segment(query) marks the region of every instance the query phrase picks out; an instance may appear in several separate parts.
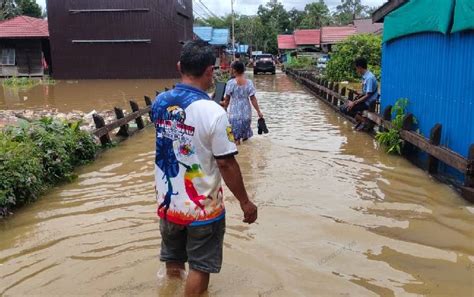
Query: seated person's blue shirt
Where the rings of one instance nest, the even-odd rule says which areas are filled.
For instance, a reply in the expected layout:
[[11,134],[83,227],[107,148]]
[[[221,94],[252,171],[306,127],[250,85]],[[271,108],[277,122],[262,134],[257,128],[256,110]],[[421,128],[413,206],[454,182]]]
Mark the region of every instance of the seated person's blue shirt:
[[367,70],[365,74],[363,76],[363,88],[362,90],[364,95],[368,93],[373,93],[371,97],[368,98],[365,102],[366,105],[369,106],[375,102],[378,98],[378,83],[376,78],[373,73]]

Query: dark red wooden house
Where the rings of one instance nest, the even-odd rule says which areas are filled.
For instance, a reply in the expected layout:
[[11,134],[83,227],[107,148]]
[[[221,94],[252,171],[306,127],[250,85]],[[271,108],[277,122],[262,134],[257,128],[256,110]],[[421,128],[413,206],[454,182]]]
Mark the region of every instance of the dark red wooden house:
[[178,76],[176,65],[183,42],[193,38],[193,25],[192,0],[48,0],[47,4],[53,65],[53,77],[59,79],[108,79],[131,78],[173,78]]

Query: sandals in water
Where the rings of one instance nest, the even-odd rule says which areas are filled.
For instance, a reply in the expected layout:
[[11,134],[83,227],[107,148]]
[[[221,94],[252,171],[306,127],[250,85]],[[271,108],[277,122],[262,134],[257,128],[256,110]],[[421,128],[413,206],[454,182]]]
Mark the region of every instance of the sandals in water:
[[263,133],[268,134],[269,132],[265,122],[264,118],[260,118],[258,121],[258,134],[261,135]]

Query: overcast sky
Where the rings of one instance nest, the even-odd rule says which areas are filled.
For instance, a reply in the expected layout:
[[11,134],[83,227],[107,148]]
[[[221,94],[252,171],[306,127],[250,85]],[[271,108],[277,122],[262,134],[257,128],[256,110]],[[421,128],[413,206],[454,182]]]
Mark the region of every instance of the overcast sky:
[[[259,5],[268,2],[268,0],[236,0],[236,6],[235,8],[238,13],[249,15],[255,15]],[[230,0],[199,0],[207,6],[210,10],[219,15],[224,15],[230,12]],[[295,7],[299,9],[303,9],[305,5],[315,1],[309,0],[280,0],[285,6],[288,9]],[[362,4],[370,6],[379,6],[383,4],[387,0],[362,0]],[[334,9],[340,2],[340,0],[324,0],[330,9]],[[41,6],[45,7],[46,0],[36,0]],[[199,12],[201,12],[201,8],[197,7],[199,8],[194,8]]]

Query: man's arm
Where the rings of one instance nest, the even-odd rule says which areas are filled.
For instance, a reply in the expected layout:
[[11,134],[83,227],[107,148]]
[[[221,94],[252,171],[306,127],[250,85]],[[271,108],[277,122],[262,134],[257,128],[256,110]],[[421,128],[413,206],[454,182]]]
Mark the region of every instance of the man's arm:
[[234,156],[229,156],[222,158],[217,158],[216,160],[220,171],[224,181],[234,195],[240,203],[241,208],[244,213],[244,222],[250,224],[254,223],[257,218],[257,208],[250,200],[246,191],[241,172],[240,167]]

